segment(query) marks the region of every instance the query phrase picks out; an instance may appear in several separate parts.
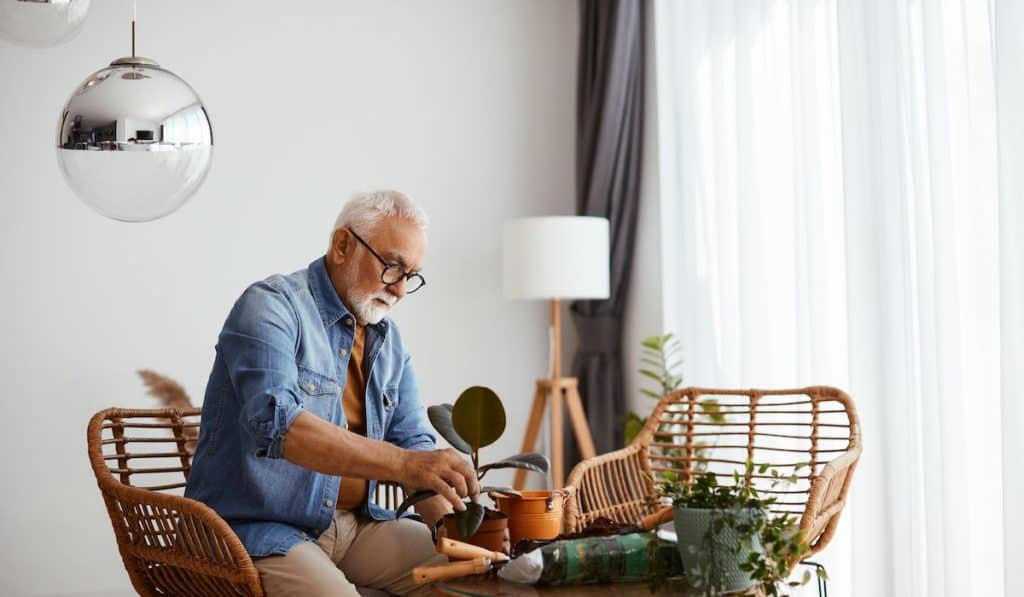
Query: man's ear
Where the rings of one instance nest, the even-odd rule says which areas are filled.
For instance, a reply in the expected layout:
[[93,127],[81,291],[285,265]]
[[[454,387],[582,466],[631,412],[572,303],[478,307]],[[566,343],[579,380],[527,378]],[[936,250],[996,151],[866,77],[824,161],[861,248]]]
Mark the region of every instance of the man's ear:
[[328,262],[334,265],[342,265],[351,252],[352,242],[352,237],[348,230],[343,227],[336,229],[332,236],[331,245],[327,255]]

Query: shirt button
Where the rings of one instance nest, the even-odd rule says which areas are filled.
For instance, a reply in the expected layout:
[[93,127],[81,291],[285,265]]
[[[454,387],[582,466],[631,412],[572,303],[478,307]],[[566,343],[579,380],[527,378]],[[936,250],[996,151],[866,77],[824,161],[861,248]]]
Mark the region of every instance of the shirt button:
[[346,318],[345,321],[346,325],[351,326],[353,325],[353,320],[350,318]]
[[340,355],[344,357],[344,355],[345,357],[348,353],[347,349],[343,348],[342,347],[339,351]]
[[333,507],[334,503],[333,500],[332,500],[329,499],[324,502],[327,507]]

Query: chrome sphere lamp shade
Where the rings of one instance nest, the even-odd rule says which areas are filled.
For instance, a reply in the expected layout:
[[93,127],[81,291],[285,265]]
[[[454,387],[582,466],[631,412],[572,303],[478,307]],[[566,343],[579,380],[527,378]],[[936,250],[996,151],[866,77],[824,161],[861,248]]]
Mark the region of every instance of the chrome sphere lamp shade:
[[134,55],[134,19],[132,25],[132,56],[118,59],[90,76],[74,90],[59,117],[56,144],[58,163],[66,181],[83,202],[104,216],[125,222],[143,222],[160,218],[177,210],[196,192],[210,169],[213,149],[212,129],[206,109],[196,92],[181,78],[152,60]]

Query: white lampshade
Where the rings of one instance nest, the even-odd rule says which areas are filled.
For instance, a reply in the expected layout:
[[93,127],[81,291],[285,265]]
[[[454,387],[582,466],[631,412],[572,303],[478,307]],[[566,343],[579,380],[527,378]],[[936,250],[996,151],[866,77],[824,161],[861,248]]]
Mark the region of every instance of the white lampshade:
[[575,216],[522,218],[506,222],[504,229],[504,251],[503,260],[504,294],[509,299],[604,299],[609,297],[609,222],[606,218]]

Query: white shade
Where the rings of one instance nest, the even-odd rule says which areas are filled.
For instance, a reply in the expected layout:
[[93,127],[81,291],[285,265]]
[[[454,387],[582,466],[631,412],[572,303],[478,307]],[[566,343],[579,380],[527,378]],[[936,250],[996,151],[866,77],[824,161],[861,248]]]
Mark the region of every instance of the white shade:
[[504,229],[504,248],[503,261],[504,295],[511,299],[604,299],[609,297],[609,222],[606,218],[590,217],[559,216],[523,218],[506,222]]

